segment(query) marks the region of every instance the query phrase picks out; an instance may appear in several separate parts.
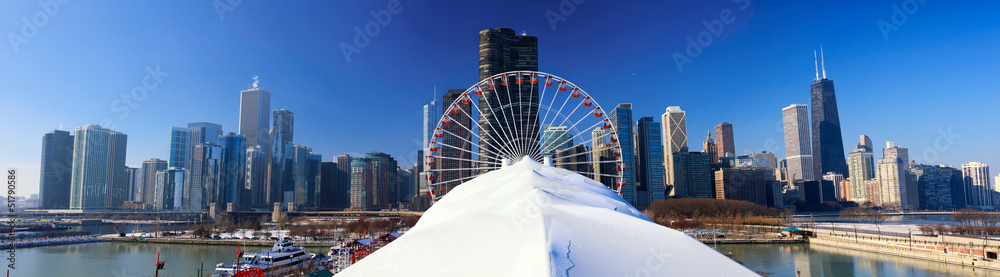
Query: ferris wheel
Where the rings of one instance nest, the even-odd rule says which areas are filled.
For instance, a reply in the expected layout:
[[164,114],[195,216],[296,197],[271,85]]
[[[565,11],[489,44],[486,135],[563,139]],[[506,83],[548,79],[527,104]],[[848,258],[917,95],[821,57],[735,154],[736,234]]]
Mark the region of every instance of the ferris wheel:
[[514,71],[495,75],[484,79],[465,90],[453,90],[446,94],[442,115],[432,134],[424,158],[427,193],[435,202],[455,187],[480,175],[515,163],[526,157],[545,164],[573,171],[606,184],[620,195],[622,190],[624,165],[616,127],[603,107],[583,89],[565,79],[551,74],[534,71]]

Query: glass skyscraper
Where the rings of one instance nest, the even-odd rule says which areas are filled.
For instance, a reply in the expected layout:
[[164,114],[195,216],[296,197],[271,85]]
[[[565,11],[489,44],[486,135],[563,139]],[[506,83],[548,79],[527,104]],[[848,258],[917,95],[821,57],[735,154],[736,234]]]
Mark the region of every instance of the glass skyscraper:
[[70,202],[69,198],[71,190],[74,138],[68,131],[55,130],[43,135],[42,143],[42,150],[40,171],[39,206],[42,209],[68,209]]
[[126,197],[127,174],[125,164],[127,144],[127,135],[96,125],[88,125],[75,128],[69,209],[120,209]]
[[636,143],[637,163],[637,182],[648,194],[648,199],[643,207],[635,207],[641,210],[653,202],[659,200],[665,199],[665,180],[663,160],[663,147],[661,133],[661,123],[654,120],[654,117],[641,117],[637,123]]
[[242,210],[248,208],[248,190],[246,187],[246,175],[245,173],[247,161],[246,156],[247,150],[244,136],[232,132],[217,138],[222,151],[222,156],[220,178],[219,185],[214,193],[215,195],[213,201],[217,206],[217,210],[222,209],[229,211],[228,204],[232,204],[234,210]]
[[191,151],[192,147],[191,140],[191,132],[189,129],[181,127],[171,127],[168,165],[169,167],[184,168],[189,168],[188,164],[191,160]]
[[185,181],[188,176],[188,170],[181,168],[169,168],[155,172],[155,183],[154,198],[151,202],[154,209],[163,210],[179,210],[183,208],[183,199],[185,194],[184,185]]
[[294,202],[287,199],[284,193],[291,190],[294,184],[290,183],[292,180],[289,170],[293,169],[294,165],[290,164],[288,159],[291,153],[287,153],[293,148],[294,113],[285,109],[281,109],[273,112],[273,125],[270,130],[270,137],[271,157],[269,186],[271,193],[268,202]]
[[619,142],[621,146],[621,153],[623,172],[623,177],[622,181],[624,184],[621,191],[621,195],[623,199],[633,206],[637,206],[637,200],[635,178],[635,147],[633,142],[635,133],[632,117],[632,105],[629,103],[623,103],[616,106],[609,115],[609,118],[614,125],[618,135]]
[[268,203],[268,195],[269,191],[267,185],[268,156],[263,147],[255,146],[246,150],[245,179],[246,184],[245,186],[249,191],[249,199],[250,205],[254,208],[258,208],[262,209],[271,207],[272,203]]
[[206,143],[194,145],[193,160],[190,170],[190,176],[183,186],[183,192],[182,207],[190,211],[204,211],[209,208],[209,201],[214,201],[215,199],[211,197],[212,192],[216,191],[221,178],[222,164],[222,147],[216,144]]
[[809,133],[808,116],[808,106],[803,104],[793,104],[782,109],[784,139],[786,154],[786,178],[789,185],[789,189],[795,189],[795,181],[802,181],[815,180],[816,176],[812,153],[812,146]]
[[866,182],[875,178],[875,162],[870,140],[867,136],[861,135],[861,142],[848,156],[849,173],[851,177],[849,180],[850,185],[848,189],[851,201],[861,204],[869,200],[866,188]]
[[542,135],[542,142],[541,152],[543,155],[555,153],[570,148],[573,144],[572,136],[568,132],[568,128],[565,126],[544,126],[544,131]]

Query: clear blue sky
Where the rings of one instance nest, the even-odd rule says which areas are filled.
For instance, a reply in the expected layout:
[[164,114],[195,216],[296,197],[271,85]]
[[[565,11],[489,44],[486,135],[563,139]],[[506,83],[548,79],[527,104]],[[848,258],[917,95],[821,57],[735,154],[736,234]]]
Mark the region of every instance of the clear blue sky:
[[[976,160],[1000,166],[998,91],[996,81],[1000,75],[1000,22],[995,18],[1000,2],[930,1],[904,10],[904,1],[755,1],[744,10],[741,1],[586,1],[571,8],[558,1],[400,1],[400,10],[348,63],[339,44],[354,44],[355,27],[364,28],[391,0],[284,2],[242,1],[238,6],[216,8],[211,1],[74,1],[44,8],[34,1],[8,2],[0,12],[0,30],[7,39],[0,48],[0,92],[4,129],[0,137],[0,166],[21,168],[22,194],[36,193],[42,134],[61,126],[64,130],[109,119],[116,130],[129,134],[128,165],[138,167],[143,159],[167,157],[169,127],[204,121],[221,124],[226,132],[238,129],[239,93],[259,74],[262,87],[272,92],[272,109],[286,108],[296,113],[295,142],[311,147],[328,161],[338,154],[384,151],[405,163],[414,163],[420,137],[421,106],[432,99],[432,89],[465,88],[477,81],[477,31],[505,26],[539,38],[540,69],[567,78],[591,93],[603,106],[633,102],[634,118],[661,115],[666,107],[676,105],[687,111],[690,145],[697,151],[708,130],[726,120],[734,125],[737,152],[765,150],[783,155],[780,109],[794,103],[807,104],[814,74],[813,51],[824,45],[828,78],[835,80],[846,149],[853,149],[859,135],[868,134],[879,147],[888,139],[910,149],[910,157],[926,163],[958,165]],[[725,9],[731,12],[717,37],[679,71],[671,54],[685,53],[689,38],[709,30],[702,22],[717,20]],[[132,107],[116,101],[143,83],[148,68],[160,69],[163,79],[147,78],[148,93]],[[891,22],[896,29],[884,37],[878,21]],[[553,26],[547,18],[547,10],[564,18]],[[940,140],[939,129],[958,136]],[[901,9],[895,21],[893,4]]]

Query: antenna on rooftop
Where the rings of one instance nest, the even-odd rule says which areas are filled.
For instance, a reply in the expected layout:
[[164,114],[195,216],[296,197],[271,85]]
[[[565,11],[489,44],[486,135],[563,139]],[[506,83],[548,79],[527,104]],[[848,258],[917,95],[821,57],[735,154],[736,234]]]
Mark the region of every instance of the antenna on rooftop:
[[820,56],[823,75],[823,79],[826,79],[825,62],[824,64],[823,53],[823,49],[821,44],[821,47]]

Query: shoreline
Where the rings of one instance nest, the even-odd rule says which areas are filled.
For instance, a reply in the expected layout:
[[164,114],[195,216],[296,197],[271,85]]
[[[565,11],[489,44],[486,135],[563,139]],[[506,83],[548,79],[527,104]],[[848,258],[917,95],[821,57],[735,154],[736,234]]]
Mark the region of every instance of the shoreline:
[[[174,244],[203,245],[232,245],[261,246],[273,246],[275,242],[268,240],[224,240],[180,238],[145,238],[123,237],[99,237],[105,241],[112,242],[137,243],[151,243]],[[294,241],[295,245],[305,247],[332,247],[342,243],[335,241]]]

